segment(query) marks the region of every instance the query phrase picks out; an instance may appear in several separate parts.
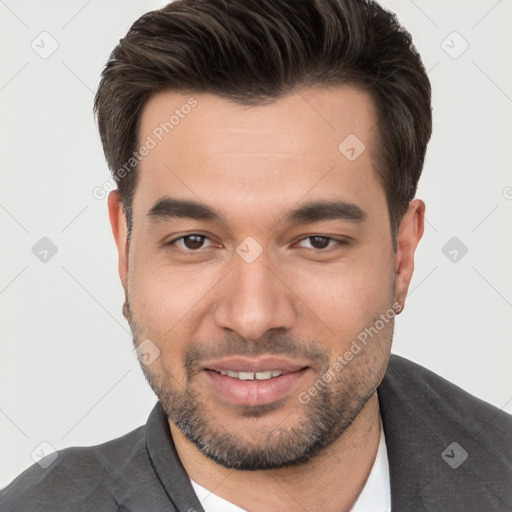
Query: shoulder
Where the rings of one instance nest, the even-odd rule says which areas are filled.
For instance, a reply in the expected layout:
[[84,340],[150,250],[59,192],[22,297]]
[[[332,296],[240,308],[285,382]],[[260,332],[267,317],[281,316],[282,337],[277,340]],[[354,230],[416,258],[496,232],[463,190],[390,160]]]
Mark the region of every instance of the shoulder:
[[50,510],[54,511],[65,510],[118,510],[112,489],[122,484],[126,473],[132,473],[139,468],[144,472],[150,464],[146,454],[145,427],[140,427],[121,437],[96,446],[67,448],[47,456],[27,469],[5,488],[0,491],[0,507],[2,511]]
[[398,356],[391,356],[385,376],[378,390],[379,401],[388,451],[392,489],[397,510],[407,510],[408,499],[417,499],[429,510],[503,510],[503,504],[512,508],[512,416],[501,410],[473,396],[454,384],[417,364]]
[[[452,383],[418,364],[397,355],[392,355],[383,381],[381,385],[387,395],[399,396],[408,401],[409,408],[416,409],[420,415],[422,411],[437,412],[431,419],[435,420],[441,417],[448,423],[455,424],[462,428],[480,429],[484,426],[490,435],[497,431],[507,432],[510,438],[512,425],[512,416],[490,404],[474,396]],[[492,424],[493,428],[489,429]]]

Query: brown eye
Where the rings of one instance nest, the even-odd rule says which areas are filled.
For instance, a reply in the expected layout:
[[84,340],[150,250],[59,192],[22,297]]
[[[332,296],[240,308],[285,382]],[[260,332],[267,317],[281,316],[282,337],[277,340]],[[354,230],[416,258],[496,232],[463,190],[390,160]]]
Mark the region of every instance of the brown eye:
[[307,240],[309,240],[310,245],[315,249],[323,249],[330,245],[331,240],[330,238],[322,236],[312,236],[307,238]]
[[212,250],[221,248],[223,246],[217,242],[214,242],[209,236],[196,233],[193,233],[181,236],[165,244],[167,246],[171,248],[173,254],[177,257],[181,256],[185,257],[188,256],[198,258],[209,257],[213,255]]
[[193,250],[201,249],[206,239],[206,237],[205,236],[195,235],[189,235],[187,236],[186,236],[181,239],[184,246],[188,249]]

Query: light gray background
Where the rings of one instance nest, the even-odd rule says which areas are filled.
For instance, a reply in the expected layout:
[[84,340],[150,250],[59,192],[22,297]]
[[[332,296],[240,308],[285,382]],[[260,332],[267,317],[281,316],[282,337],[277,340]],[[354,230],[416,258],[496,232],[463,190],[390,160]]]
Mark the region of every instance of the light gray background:
[[[105,200],[96,200],[91,192],[109,178],[92,113],[93,94],[108,54],[134,20],[146,11],[165,5],[164,1],[89,0],[55,1],[0,0],[0,82],[2,186],[0,196],[0,217],[2,237],[0,288],[1,316],[0,421],[0,487],[34,462],[30,454],[44,441],[57,449],[73,445],[92,445],[117,437],[144,423],[156,399],[145,382],[132,351],[132,340],[121,310],[123,295],[117,272],[115,247],[110,231]],[[413,35],[432,81],[434,104],[434,133],[418,195],[427,202],[427,228],[417,254],[416,272],[404,314],[398,318],[394,351],[431,369],[499,408],[512,409],[512,345],[510,335],[512,324],[512,175],[512,135],[511,0],[388,0],[383,4],[394,10]],[[57,247],[58,253],[43,264],[31,250],[42,237],[48,237]],[[453,263],[441,250],[454,235],[469,248],[466,254]],[[30,45],[46,51],[54,44],[45,31],[60,45],[50,57],[42,59]],[[470,47],[459,57],[466,40]]]

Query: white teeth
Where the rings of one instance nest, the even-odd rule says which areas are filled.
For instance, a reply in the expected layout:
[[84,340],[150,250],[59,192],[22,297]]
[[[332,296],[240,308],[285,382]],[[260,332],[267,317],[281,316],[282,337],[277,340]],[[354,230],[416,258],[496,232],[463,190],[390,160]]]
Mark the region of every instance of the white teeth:
[[265,371],[263,372],[257,372],[255,375],[256,379],[259,380],[267,380],[271,378],[272,376],[272,371]]
[[251,380],[267,380],[271,378],[280,376],[284,373],[281,371],[273,371],[251,372],[240,372],[228,370],[221,370],[218,372],[222,375],[231,377],[246,381]]

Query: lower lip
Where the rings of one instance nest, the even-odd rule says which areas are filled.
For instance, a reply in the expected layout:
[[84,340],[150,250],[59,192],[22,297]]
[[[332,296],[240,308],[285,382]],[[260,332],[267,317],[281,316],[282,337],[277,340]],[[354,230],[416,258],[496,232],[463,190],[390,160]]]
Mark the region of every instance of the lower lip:
[[284,398],[292,392],[296,388],[305,376],[307,368],[287,373],[280,376],[265,380],[252,380],[244,381],[237,378],[226,376],[211,370],[203,371],[212,387],[222,399],[234,405],[253,406],[270,404]]

